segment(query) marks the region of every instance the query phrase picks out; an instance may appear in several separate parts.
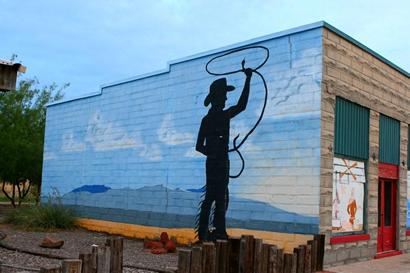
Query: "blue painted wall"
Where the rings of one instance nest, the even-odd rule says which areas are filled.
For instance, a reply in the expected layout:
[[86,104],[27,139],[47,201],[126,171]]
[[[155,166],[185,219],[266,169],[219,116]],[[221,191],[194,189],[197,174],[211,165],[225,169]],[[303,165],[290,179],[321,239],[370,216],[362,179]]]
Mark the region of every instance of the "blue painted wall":
[[[43,198],[57,189],[66,204],[75,206],[83,216],[100,219],[167,227],[194,227],[194,220],[201,194],[199,190],[205,183],[205,157],[195,151],[195,143],[201,119],[209,110],[202,104],[211,83],[217,77],[209,75],[205,70],[206,63],[221,52],[215,52],[171,64],[169,71],[150,76],[103,87],[101,94],[48,106],[47,113],[43,176]],[[257,42],[270,50],[270,60],[258,71],[263,74],[268,84],[269,96],[265,115],[259,126],[244,145],[241,151],[246,161],[246,167],[241,177],[230,181],[231,202],[228,212],[228,227],[239,227],[266,230],[305,233],[317,232],[319,223],[320,135],[320,101],[322,66],[322,28],[314,28]],[[231,121],[231,139],[239,133],[242,137],[254,124],[260,113],[264,95],[262,81],[254,74],[251,83],[250,97],[247,109]],[[238,67],[245,56],[248,65],[259,62],[261,57],[257,51],[251,54],[231,56],[216,64],[215,69],[230,70]],[[244,74],[240,73],[228,76],[228,84],[236,85],[236,90],[228,95],[227,107],[236,103],[245,80]],[[235,173],[240,167],[239,157],[231,153],[231,172]]]

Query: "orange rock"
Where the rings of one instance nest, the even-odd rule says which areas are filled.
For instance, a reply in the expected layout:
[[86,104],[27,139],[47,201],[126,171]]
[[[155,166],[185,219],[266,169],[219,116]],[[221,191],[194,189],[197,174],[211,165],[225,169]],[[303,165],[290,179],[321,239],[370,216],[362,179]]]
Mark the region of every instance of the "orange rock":
[[153,254],[165,254],[169,252],[164,248],[155,248],[157,249],[152,249],[151,252]]
[[165,248],[168,252],[174,252],[176,251],[176,247],[175,243],[171,240],[170,240],[166,243]]
[[162,248],[164,247],[162,243],[161,242],[151,241],[148,241],[144,242],[144,247],[150,249],[155,249]]
[[160,236],[160,240],[165,246],[166,244],[169,240],[170,240],[168,235],[167,232],[162,232]]
[[54,239],[50,237],[44,237],[42,241],[39,246],[45,248],[49,248],[58,249],[62,247],[65,241],[61,240]]

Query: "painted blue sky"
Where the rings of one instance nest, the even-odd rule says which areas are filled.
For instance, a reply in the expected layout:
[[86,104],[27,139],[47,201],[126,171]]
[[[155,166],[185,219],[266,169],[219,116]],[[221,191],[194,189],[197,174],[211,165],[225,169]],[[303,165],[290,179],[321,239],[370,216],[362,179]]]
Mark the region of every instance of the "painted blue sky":
[[118,0],[87,0],[57,1],[47,0],[27,1],[0,0],[0,59],[9,59],[13,53],[18,55],[17,61],[21,61],[28,67],[28,71],[22,78],[36,76],[42,85],[54,82],[60,85],[67,82],[72,85],[66,90],[66,98],[97,91],[102,84],[165,68],[167,61],[294,27],[318,21],[324,20],[355,38],[404,69],[410,71],[410,59],[407,51],[410,47],[410,21],[407,14],[410,9],[410,1],[377,1],[373,0],[361,1],[268,1],[264,0],[242,1],[203,0],[197,1],[180,0],[144,1]]

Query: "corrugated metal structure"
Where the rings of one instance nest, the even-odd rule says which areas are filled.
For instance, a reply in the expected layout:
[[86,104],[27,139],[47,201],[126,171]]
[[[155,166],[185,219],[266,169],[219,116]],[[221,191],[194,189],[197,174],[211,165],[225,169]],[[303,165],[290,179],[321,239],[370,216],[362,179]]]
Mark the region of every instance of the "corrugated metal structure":
[[335,130],[335,154],[360,159],[367,159],[369,152],[369,109],[337,96],[336,101]]
[[390,117],[380,114],[379,125],[379,158],[380,162],[393,164],[398,165],[400,164],[400,122]]

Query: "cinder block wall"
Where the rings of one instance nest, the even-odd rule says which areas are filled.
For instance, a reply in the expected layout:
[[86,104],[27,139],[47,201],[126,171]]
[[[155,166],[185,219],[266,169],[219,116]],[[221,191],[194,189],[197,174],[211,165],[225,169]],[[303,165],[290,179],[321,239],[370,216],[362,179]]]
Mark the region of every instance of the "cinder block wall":
[[[203,104],[211,83],[217,77],[209,75],[205,70],[206,62],[225,51],[215,51],[172,63],[167,71],[103,86],[101,93],[48,106],[46,129],[42,194],[45,198],[56,188],[65,204],[73,206],[83,218],[87,218],[152,227],[150,236],[158,235],[161,228],[193,229],[201,194],[200,189],[205,183],[205,157],[194,151],[195,143],[201,119],[209,111]],[[253,45],[262,45],[270,49],[270,59],[260,70],[267,82],[269,93],[265,115],[259,126],[244,145],[242,151],[246,161],[245,169],[241,177],[230,182],[230,200],[228,214],[228,227],[244,230],[310,234],[319,232],[320,122],[322,63],[322,27],[313,27],[248,42]],[[249,102],[245,111],[231,121],[231,139],[237,135],[244,136],[257,120],[263,101],[263,85],[259,76],[253,75]],[[243,58],[252,66],[263,58],[263,53],[257,51],[250,54],[227,57],[217,64],[217,69],[226,70],[238,69]],[[245,81],[243,73],[228,76],[228,83],[236,86],[236,90],[228,94],[227,107],[236,103]],[[231,154],[231,173],[236,173],[240,166],[238,156]]]
[[[376,254],[377,244],[378,194],[378,160],[368,159],[367,170],[367,212],[364,217],[367,221],[366,231],[370,236],[370,240],[343,244],[330,245],[330,240],[332,233],[333,150],[334,140],[334,113],[336,96],[342,97],[371,109],[370,114],[370,148],[369,155],[375,154],[378,159],[379,143],[379,113],[384,114],[401,121],[401,156],[400,161],[407,160],[407,127],[410,122],[410,79],[399,72],[340,36],[325,28],[323,38],[323,71],[321,113],[321,186],[320,209],[320,231],[326,234],[326,241],[325,264],[330,265],[336,265],[370,259]],[[400,165],[399,205],[398,212],[400,235],[397,241],[400,250],[406,251],[410,249],[409,237],[406,236],[407,186],[407,166]]]

